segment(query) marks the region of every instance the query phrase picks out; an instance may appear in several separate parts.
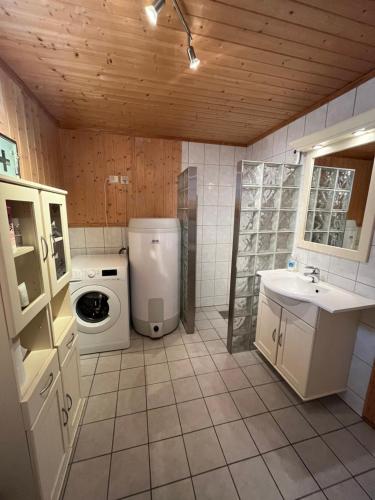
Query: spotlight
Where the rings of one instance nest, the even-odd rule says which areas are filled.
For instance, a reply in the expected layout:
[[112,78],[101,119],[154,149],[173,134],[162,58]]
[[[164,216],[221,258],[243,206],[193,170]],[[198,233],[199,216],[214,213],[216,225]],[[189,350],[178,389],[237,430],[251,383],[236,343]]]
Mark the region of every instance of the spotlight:
[[165,0],[155,0],[152,4],[145,7],[145,11],[149,21],[151,25],[156,26],[157,22],[158,15],[165,3]]
[[187,53],[189,58],[190,65],[190,69],[196,70],[198,67],[200,63],[200,61],[196,56],[193,46],[189,45],[187,49]]

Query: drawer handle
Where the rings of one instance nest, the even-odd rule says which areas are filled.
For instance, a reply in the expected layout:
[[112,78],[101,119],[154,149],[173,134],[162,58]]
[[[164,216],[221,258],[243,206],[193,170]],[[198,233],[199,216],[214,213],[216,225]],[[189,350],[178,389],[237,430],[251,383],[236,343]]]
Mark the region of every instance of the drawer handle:
[[41,236],[41,241],[43,245],[44,249],[43,250],[43,261],[45,262],[48,256],[49,249],[48,248],[48,244],[45,238],[46,237]]
[[278,339],[278,344],[281,348],[282,344],[282,338],[283,334],[280,332]]
[[273,331],[272,336],[273,341],[275,342],[276,336],[276,327]]
[[69,350],[70,349],[75,337],[75,333],[73,332],[72,331],[71,338],[66,344],[66,346]]
[[52,384],[54,376],[52,372],[49,375],[49,379],[47,384],[46,385],[40,392],[40,394],[41,396],[49,390]]
[[70,411],[73,405],[72,397],[67,393],[66,392],[66,397],[68,401],[68,412]]
[[69,415],[65,408],[62,408],[62,412],[65,418],[63,422],[64,428],[68,423],[69,419]]

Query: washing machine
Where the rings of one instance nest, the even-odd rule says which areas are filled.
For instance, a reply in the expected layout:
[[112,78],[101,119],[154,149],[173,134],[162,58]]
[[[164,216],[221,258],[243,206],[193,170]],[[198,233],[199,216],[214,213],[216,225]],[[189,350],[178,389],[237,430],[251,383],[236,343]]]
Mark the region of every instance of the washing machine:
[[76,318],[80,352],[84,354],[129,348],[130,343],[129,322],[128,268],[127,256],[122,254],[106,255],[81,255],[72,257],[72,276],[70,284],[70,290],[73,309]]

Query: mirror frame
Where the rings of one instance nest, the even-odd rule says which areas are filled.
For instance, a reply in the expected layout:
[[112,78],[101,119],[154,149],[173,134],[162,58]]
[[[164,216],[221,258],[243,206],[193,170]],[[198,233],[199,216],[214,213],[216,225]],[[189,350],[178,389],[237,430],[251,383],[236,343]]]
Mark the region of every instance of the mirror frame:
[[[372,172],[358,248],[354,250],[316,243],[304,240],[306,218],[308,210],[310,189],[315,159],[319,157],[371,142],[375,142],[375,109],[345,121],[292,143],[298,150],[305,153],[302,187],[302,193],[307,193],[301,200],[302,208],[298,218],[296,236],[296,247],[360,262],[367,262],[372,243],[375,218],[375,158]],[[353,133],[364,126],[369,131],[359,136],[354,136]],[[322,146],[317,149],[313,147],[318,144]],[[369,125],[368,117],[372,118]]]

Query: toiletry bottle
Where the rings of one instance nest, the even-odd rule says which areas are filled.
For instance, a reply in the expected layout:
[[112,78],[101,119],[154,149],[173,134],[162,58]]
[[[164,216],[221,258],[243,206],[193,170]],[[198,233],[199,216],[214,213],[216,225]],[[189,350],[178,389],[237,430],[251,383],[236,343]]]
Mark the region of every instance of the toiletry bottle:
[[294,272],[297,271],[297,262],[294,257],[293,255],[288,259],[287,264],[287,270],[290,271]]

